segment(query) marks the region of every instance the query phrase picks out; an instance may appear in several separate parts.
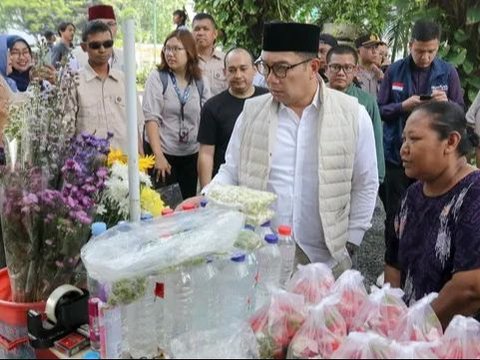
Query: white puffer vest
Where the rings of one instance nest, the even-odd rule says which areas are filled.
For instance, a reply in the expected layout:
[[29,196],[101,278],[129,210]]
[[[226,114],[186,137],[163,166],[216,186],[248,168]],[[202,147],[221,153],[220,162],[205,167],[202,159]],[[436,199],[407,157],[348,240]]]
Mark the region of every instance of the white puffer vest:
[[[357,144],[359,104],[357,99],[328,88],[321,81],[320,86],[320,108],[318,132],[318,143],[319,211],[323,229],[325,242],[332,256],[338,263],[337,267],[340,272],[351,267],[351,261],[345,246],[348,239],[348,232],[353,166]],[[241,135],[241,151],[238,172],[239,185],[259,190],[266,191],[270,172],[272,155],[276,140],[278,121],[279,103],[269,94],[246,100],[243,112],[243,119]]]

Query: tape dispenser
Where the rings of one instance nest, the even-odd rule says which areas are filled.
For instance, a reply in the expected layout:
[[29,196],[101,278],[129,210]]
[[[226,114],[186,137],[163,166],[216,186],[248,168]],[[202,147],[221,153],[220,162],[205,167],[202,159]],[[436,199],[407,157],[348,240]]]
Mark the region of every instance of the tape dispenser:
[[88,323],[88,304],[89,294],[87,290],[80,289],[71,285],[62,285],[55,290],[47,300],[45,313],[40,313],[31,309],[27,315],[28,332],[31,346],[38,349],[43,349],[52,347],[56,341],[74,331],[79,327]]

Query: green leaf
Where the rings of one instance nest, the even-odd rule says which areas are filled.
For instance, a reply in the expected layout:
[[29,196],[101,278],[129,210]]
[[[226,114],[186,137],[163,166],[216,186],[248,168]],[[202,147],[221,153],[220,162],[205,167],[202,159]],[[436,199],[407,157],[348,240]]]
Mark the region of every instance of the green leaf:
[[468,51],[464,48],[462,48],[455,54],[451,54],[453,55],[448,56],[448,61],[453,64],[453,65],[458,66],[464,62],[466,58],[467,52]]
[[465,60],[464,64],[463,62],[463,69],[466,74],[469,75],[473,72],[474,68],[474,67],[473,63],[468,60]]
[[476,77],[471,77],[467,78],[467,83],[473,86],[478,89],[480,89],[480,78],[475,76]]
[[466,24],[469,25],[475,24],[479,22],[480,22],[480,7],[475,7],[467,10],[467,19]]
[[454,33],[454,37],[457,42],[460,43],[461,43],[467,40],[469,37],[461,28]]
[[478,89],[476,89],[472,88],[468,90],[468,99],[473,103],[478,93]]

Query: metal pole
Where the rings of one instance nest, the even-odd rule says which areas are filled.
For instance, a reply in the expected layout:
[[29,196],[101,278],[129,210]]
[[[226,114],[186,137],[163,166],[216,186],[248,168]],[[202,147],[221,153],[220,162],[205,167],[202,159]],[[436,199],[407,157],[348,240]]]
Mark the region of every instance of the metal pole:
[[154,16],[153,20],[153,24],[154,30],[153,28],[154,44],[154,65],[157,64],[157,5],[157,1],[155,0],[153,0],[153,16]]
[[128,159],[129,181],[129,199],[130,221],[135,222],[140,221],[141,212],[140,201],[140,185],[138,165],[138,136],[137,113],[136,73],[135,38],[135,24],[134,19],[130,18],[125,21],[124,56],[125,70],[126,104],[128,139]]

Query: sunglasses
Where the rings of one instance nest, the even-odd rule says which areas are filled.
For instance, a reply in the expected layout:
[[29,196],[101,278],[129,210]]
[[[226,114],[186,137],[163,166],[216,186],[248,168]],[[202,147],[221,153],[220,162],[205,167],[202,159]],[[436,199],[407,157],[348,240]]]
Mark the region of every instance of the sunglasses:
[[93,50],[97,50],[101,48],[102,46],[106,49],[113,47],[114,41],[112,40],[106,40],[108,41],[100,42],[92,42],[88,43],[89,48]]

